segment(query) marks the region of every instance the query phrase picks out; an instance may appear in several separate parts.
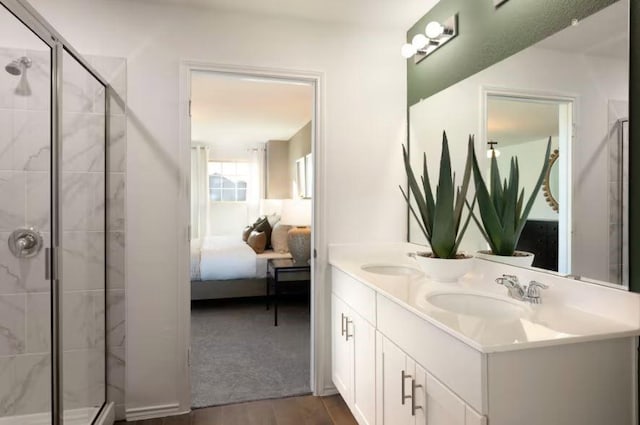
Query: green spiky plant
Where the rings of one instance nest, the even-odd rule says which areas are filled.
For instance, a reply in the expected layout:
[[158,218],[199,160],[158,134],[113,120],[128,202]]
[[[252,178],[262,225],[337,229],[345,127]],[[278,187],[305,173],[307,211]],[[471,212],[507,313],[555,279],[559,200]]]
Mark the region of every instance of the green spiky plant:
[[470,212],[481,233],[490,246],[492,254],[502,256],[513,256],[519,239],[527,219],[544,179],[548,166],[548,161],[551,145],[551,136],[549,138],[541,172],[525,206],[524,203],[524,188],[519,189],[519,165],[516,157],[511,157],[509,178],[502,181],[495,155],[492,155],[490,169],[490,190],[485,182],[479,167],[475,151],[473,153],[473,170],[477,202],[482,224],[473,211],[473,206],[467,204]]
[[[455,187],[455,172],[452,176],[449,149],[446,135],[443,131],[442,151],[440,163],[439,178],[434,199],[428,174],[426,153],[424,154],[423,167],[423,173],[420,186],[412,170],[408,154],[403,145],[403,152],[404,164],[409,184],[409,195],[399,186],[403,196],[432,249],[432,257],[446,259],[456,258],[458,248],[469,223],[471,215],[462,223],[462,216],[471,174],[471,157],[473,150],[473,136],[469,138],[467,158],[461,187]],[[410,203],[410,193],[416,201],[416,208]]]

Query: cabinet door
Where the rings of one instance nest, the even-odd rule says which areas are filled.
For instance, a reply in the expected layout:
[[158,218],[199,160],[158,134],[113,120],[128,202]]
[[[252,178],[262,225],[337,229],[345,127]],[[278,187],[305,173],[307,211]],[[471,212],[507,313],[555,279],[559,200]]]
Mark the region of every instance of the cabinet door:
[[410,395],[411,379],[402,377],[413,374],[414,370],[407,370],[407,355],[387,339],[383,339],[382,356],[382,393],[383,413],[382,411],[383,424],[379,425],[412,425],[412,418],[410,410],[410,400],[403,397]]
[[426,379],[426,410],[427,424],[432,425],[465,425],[465,411],[466,407],[465,403],[435,378],[427,372]]
[[347,404],[351,407],[353,400],[352,382],[353,376],[353,344],[346,340],[346,333],[345,329],[346,319],[349,314],[349,310],[344,302],[332,294],[332,329],[331,333],[332,341],[332,378],[334,384]]
[[352,311],[349,317],[347,329],[349,342],[353,344],[354,360],[353,411],[355,417],[360,425],[375,425],[375,383],[375,378],[376,374],[375,365],[376,333],[373,326],[358,314]]
[[427,373],[420,365],[416,364],[415,369],[415,384],[412,389],[413,403],[415,403],[413,410],[416,425],[431,425],[427,423],[426,405],[427,407],[426,380]]
[[465,425],[487,425],[487,418],[484,416],[480,415],[471,408],[468,406],[466,406],[466,420]]

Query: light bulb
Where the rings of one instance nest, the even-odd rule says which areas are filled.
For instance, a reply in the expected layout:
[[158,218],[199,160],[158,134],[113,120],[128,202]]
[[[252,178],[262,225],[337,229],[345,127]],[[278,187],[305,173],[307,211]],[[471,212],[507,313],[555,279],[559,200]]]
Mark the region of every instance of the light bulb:
[[425,35],[421,34],[416,34],[413,38],[411,43],[413,47],[417,50],[419,50],[423,48],[428,44],[429,40]]
[[417,49],[411,44],[407,43],[402,46],[401,51],[402,56],[406,59],[408,59],[412,57],[417,51]]
[[429,23],[428,23],[425,29],[425,33],[428,38],[432,39],[436,39],[441,36],[444,32],[444,28],[440,23],[433,21]]
[[497,159],[500,155],[500,151],[497,149],[491,148],[487,150],[487,158],[491,159],[494,154]]

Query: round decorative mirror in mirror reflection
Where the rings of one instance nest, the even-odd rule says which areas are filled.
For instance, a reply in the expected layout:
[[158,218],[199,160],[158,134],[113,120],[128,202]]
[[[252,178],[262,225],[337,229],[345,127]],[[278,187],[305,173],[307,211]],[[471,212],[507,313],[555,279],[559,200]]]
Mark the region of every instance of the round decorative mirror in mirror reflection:
[[556,148],[550,156],[549,161],[549,166],[546,173],[542,188],[545,199],[549,205],[554,211],[558,212],[559,208],[558,197],[559,199],[559,170],[558,162],[559,152]]

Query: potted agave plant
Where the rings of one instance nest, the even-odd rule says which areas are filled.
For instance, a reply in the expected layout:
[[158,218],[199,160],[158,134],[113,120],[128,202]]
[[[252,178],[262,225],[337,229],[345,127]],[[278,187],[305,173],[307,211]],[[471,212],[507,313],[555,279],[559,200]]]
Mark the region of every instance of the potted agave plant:
[[505,263],[527,267],[532,265],[534,257],[532,253],[515,250],[527,219],[544,179],[547,170],[552,138],[549,138],[540,175],[525,205],[524,202],[524,188],[519,188],[519,165],[516,157],[511,157],[509,178],[502,181],[495,154],[491,158],[489,187],[486,183],[480,170],[475,152],[473,152],[473,170],[477,201],[481,222],[473,211],[473,206],[468,206],[471,214],[480,231],[490,247],[490,251],[479,251],[478,257],[495,260]]
[[[423,162],[423,173],[420,184],[413,173],[407,151],[403,145],[403,153],[404,163],[409,185],[409,194],[400,187],[403,196],[431,248],[431,252],[420,252],[411,255],[418,261],[423,271],[435,281],[446,282],[454,282],[470,270],[473,264],[473,257],[458,252],[458,248],[469,223],[471,215],[470,213],[462,223],[462,216],[471,174],[471,163],[470,159],[473,151],[473,138],[469,138],[468,151],[464,174],[461,187],[456,187],[454,174],[452,175],[449,149],[446,135],[443,131],[442,151],[440,163],[439,179],[434,198],[428,173],[426,153]],[[415,208],[410,201],[410,194],[415,200]]]

